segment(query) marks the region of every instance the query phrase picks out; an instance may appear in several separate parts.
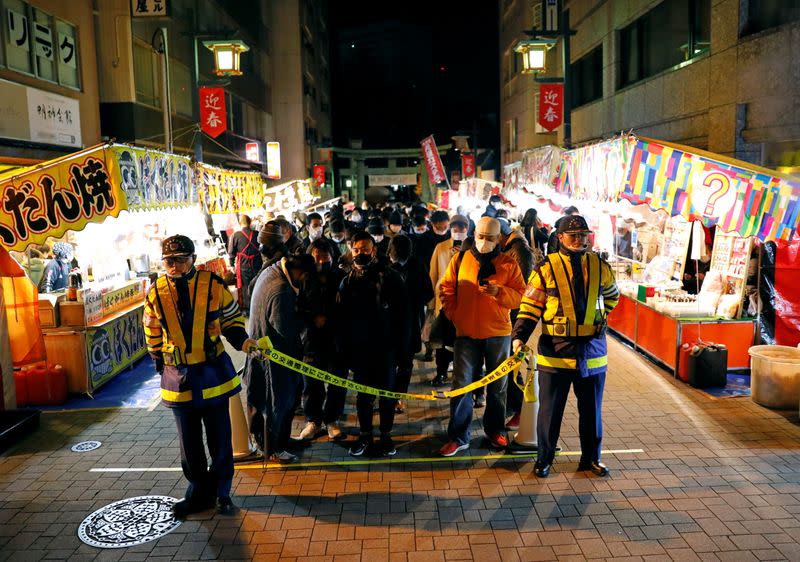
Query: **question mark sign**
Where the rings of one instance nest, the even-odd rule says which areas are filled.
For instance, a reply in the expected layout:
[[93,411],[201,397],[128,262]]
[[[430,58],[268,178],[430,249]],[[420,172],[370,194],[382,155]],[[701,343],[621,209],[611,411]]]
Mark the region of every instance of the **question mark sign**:
[[730,187],[730,180],[728,176],[718,172],[714,172],[707,175],[703,182],[703,186],[710,187],[716,183],[718,187],[712,192],[708,199],[704,214],[707,216],[714,216],[714,208],[717,202],[722,196],[726,194]]

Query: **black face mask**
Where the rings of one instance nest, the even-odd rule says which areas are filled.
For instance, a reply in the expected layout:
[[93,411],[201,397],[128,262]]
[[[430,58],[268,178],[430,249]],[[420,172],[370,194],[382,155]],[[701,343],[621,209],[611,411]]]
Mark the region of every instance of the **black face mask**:
[[321,273],[327,272],[331,270],[332,266],[332,262],[326,262],[321,264],[317,264],[317,271]]
[[366,254],[360,254],[353,259],[355,266],[362,268],[365,267],[371,263],[373,259],[373,256]]

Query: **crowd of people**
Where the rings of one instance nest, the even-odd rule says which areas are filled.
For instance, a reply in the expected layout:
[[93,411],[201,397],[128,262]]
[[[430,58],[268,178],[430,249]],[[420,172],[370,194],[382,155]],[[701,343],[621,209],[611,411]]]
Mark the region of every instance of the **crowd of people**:
[[[602,395],[607,365],[605,335],[606,317],[620,298],[610,266],[590,249],[588,225],[575,209],[568,209],[550,234],[531,208],[514,227],[500,197],[494,195],[476,223],[459,208],[454,214],[420,205],[363,205],[346,213],[340,205],[323,214],[313,213],[290,220],[280,216],[256,227],[248,216],[240,216],[240,230],[230,238],[229,251],[240,299],[237,303],[217,276],[194,269],[195,251],[189,238],[178,236],[163,241],[162,256],[167,272],[149,290],[144,318],[148,349],[162,375],[162,398],[174,410],[180,438],[183,470],[190,483],[186,498],[173,509],[180,516],[216,505],[223,514],[233,510],[229,496],[232,467],[230,432],[214,429],[229,420],[225,399],[240,390],[240,382],[220,344],[220,335],[248,354],[243,374],[251,437],[272,462],[291,463],[297,459],[291,448],[326,433],[331,440],[346,439],[341,425],[347,389],[297,374],[286,366],[260,356],[255,341],[267,336],[274,349],[319,369],[369,387],[403,393],[409,390],[416,355],[437,365],[430,385],[460,389],[484,377],[526,343],[541,320],[537,358],[541,390],[537,437],[540,449],[534,471],[541,478],[549,475],[570,386],[578,399],[582,456],[578,468],[603,476],[609,471],[600,461]],[[509,446],[507,430],[518,429],[523,398],[520,386],[503,377],[477,390],[451,397],[447,440],[438,453],[448,458],[469,447],[474,410],[483,408],[483,426],[488,445],[499,450]],[[360,391],[356,397],[358,437],[349,443],[350,456],[391,456],[397,454],[392,435],[396,414],[407,406],[397,400]],[[302,431],[292,439],[292,421],[299,412],[306,418]],[[207,470],[202,437],[203,425],[213,460]],[[377,441],[374,426],[376,401],[379,419]],[[239,307],[250,315],[247,327]]]

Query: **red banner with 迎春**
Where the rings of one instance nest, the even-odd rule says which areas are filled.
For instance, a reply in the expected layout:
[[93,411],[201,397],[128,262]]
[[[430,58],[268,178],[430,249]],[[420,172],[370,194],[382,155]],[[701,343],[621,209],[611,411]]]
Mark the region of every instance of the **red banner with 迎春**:
[[313,174],[316,186],[321,187],[325,185],[326,174],[325,165],[314,165]]
[[475,176],[475,171],[476,161],[475,154],[462,154],[462,178],[467,179]]
[[421,141],[422,151],[428,174],[431,184],[438,184],[446,179],[443,165],[436,145],[432,135]]
[[224,88],[218,87],[199,87],[199,93],[200,115],[200,125],[203,132],[214,138],[227,130],[227,117]]
[[542,127],[551,132],[558,128],[562,124],[563,118],[564,96],[563,84],[541,84],[539,91],[539,107],[538,122]]

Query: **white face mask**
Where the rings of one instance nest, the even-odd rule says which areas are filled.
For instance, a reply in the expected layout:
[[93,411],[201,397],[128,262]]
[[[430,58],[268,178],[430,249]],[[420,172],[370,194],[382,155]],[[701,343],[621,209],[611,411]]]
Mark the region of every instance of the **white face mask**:
[[361,215],[355,212],[353,213],[352,213],[350,218],[352,222],[360,222],[361,220]]
[[309,227],[308,230],[310,239],[313,240],[319,239],[322,235],[323,229],[322,227]]
[[336,243],[340,243],[344,241],[345,237],[345,235],[341,234],[339,235],[335,234],[333,235],[332,236],[332,240],[336,242]]
[[401,225],[399,225],[391,224],[389,227],[392,232],[395,233],[396,233],[400,232],[401,228]]
[[445,235],[450,230],[447,228],[441,229],[441,230],[434,228],[434,232],[438,235]]
[[372,235],[373,239],[375,242],[377,244],[382,242],[384,238],[384,235],[380,234],[381,235]]
[[475,246],[479,253],[483,254],[487,254],[492,252],[497,244],[496,242],[491,241],[483,239],[475,240]]
[[453,231],[452,233],[451,231],[451,238],[455,241],[463,241],[467,238],[467,233],[465,232],[457,232]]
[[420,234],[422,234],[426,232],[427,231],[427,227],[415,227],[414,229],[415,233]]

